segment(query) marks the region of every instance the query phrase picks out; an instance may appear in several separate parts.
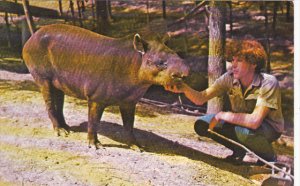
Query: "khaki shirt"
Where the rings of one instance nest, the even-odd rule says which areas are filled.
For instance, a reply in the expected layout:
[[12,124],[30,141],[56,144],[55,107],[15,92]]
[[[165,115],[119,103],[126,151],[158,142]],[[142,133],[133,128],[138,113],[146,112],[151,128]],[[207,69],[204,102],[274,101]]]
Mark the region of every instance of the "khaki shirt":
[[218,96],[226,93],[228,95],[231,105],[231,111],[237,113],[252,113],[256,106],[265,106],[271,109],[266,118],[262,121],[271,125],[277,132],[282,133],[284,129],[284,121],[282,113],[281,104],[281,96],[279,84],[277,80],[274,76],[267,74],[263,73],[255,74],[252,84],[248,88],[243,94],[241,86],[239,80],[233,78],[233,72],[228,72],[219,77],[212,86],[214,90],[218,91]]

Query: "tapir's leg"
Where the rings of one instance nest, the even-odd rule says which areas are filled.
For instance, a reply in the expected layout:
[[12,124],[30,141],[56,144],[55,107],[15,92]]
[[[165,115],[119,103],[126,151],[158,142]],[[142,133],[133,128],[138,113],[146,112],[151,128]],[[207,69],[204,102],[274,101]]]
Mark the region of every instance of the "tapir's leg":
[[69,133],[70,128],[66,123],[63,113],[64,97],[65,95],[61,90],[54,88],[55,94],[55,104],[57,112],[57,115],[59,123],[59,127],[63,128],[67,130]]
[[123,125],[127,135],[128,137],[130,147],[134,149],[136,147],[133,145],[136,145],[141,151],[140,147],[141,147],[138,143],[133,133],[134,119],[136,104],[137,103],[126,103],[128,104],[124,104],[120,105],[120,110],[123,122]]
[[89,146],[90,148],[91,144],[95,145],[96,149],[98,149],[101,145],[100,141],[98,140],[97,133],[97,124],[99,124],[104,110],[105,108],[105,106],[98,103],[89,101],[88,104],[88,138]]
[[68,133],[68,128],[66,124],[61,122],[58,112],[58,108],[57,103],[59,102],[57,99],[57,89],[52,85],[50,81],[46,80],[42,81],[39,82],[39,83],[43,97],[45,102],[49,117],[52,122],[54,130],[56,131],[58,136],[60,136],[60,133],[61,131],[65,133],[66,136]]

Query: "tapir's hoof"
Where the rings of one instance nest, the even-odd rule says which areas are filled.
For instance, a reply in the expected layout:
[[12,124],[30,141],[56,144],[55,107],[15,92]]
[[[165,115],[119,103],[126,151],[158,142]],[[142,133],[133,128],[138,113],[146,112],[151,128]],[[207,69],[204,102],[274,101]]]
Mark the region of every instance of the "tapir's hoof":
[[89,139],[88,142],[89,140],[88,147],[91,148],[92,146],[96,146],[95,147],[96,150],[102,147],[103,147],[103,146],[99,140],[98,139],[94,140],[95,139]]
[[65,135],[63,136],[67,137],[69,135],[70,131],[70,127],[67,125],[63,127],[59,127],[55,128],[55,132],[57,136]]
[[131,147],[129,148],[137,152],[144,152],[145,151],[143,147],[138,144],[132,144],[128,147]]

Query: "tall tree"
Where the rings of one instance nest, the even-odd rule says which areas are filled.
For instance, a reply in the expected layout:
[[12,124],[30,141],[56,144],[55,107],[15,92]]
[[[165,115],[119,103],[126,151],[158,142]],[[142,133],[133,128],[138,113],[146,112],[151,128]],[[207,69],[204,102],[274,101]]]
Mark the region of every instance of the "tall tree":
[[83,27],[82,16],[83,9],[82,8],[82,1],[81,0],[77,0],[76,2],[78,11],[78,14],[80,27]]
[[270,45],[270,41],[269,37],[270,37],[268,26],[269,25],[268,20],[268,11],[267,2],[264,1],[263,3],[264,7],[265,24],[265,34],[266,42],[265,47],[267,55],[267,58],[266,71],[269,73],[271,69],[270,60],[270,52],[271,54]]
[[149,9],[149,5],[150,7],[149,2],[149,0],[147,0],[146,2],[146,6],[147,16],[146,14],[147,18],[146,16],[147,20],[147,25],[149,25],[150,20]]
[[163,18],[166,19],[166,0],[162,0],[162,6],[163,14]]
[[275,1],[273,5],[273,19],[272,26],[273,36],[275,39],[276,35],[276,31],[277,17],[277,12],[279,4],[279,1]]
[[11,36],[10,27],[8,19],[8,12],[5,12],[5,17],[6,27],[7,35],[8,43],[8,47],[11,48],[12,46]]
[[107,7],[108,15],[108,19],[111,20],[112,18],[112,11],[111,4],[111,0],[107,0]]
[[286,10],[287,8],[286,15],[286,21],[289,22],[290,22],[291,18],[290,13],[291,3],[292,2],[288,1],[286,3]]
[[[226,12],[226,2],[222,1],[216,1],[214,0],[210,2],[209,29],[209,47],[208,70],[208,83],[210,87],[215,81],[218,78],[225,72],[224,51],[225,45],[225,36],[226,32],[225,28]],[[212,98],[208,103],[207,108],[207,113],[217,113],[223,109],[224,101],[222,97]]]
[[233,23],[232,18],[233,20],[232,11],[232,1],[230,1],[228,2],[229,8],[229,17],[230,31],[230,37],[232,37],[233,27]]
[[71,10],[72,18],[73,25],[75,25],[75,15],[74,8],[74,4],[72,0],[69,0],[69,5]]
[[99,33],[104,33],[107,31],[109,24],[109,20],[108,22],[109,17],[108,13],[107,2],[106,0],[97,0],[95,1],[96,9],[96,13],[97,31]]
[[33,21],[33,19],[30,12],[30,8],[29,1],[27,0],[22,0],[24,11],[26,17],[27,23],[31,33],[32,36],[35,31],[36,30],[35,25]]
[[60,17],[61,16],[63,16],[63,9],[62,4],[62,0],[58,0],[59,6]]

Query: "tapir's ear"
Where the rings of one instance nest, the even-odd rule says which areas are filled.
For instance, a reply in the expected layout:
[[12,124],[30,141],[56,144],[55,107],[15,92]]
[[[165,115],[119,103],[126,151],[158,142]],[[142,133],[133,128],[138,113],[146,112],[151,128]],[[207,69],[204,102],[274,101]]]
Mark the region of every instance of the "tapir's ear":
[[133,41],[133,45],[135,50],[142,54],[145,54],[143,53],[147,52],[148,48],[148,43],[141,38],[139,34],[135,34]]

